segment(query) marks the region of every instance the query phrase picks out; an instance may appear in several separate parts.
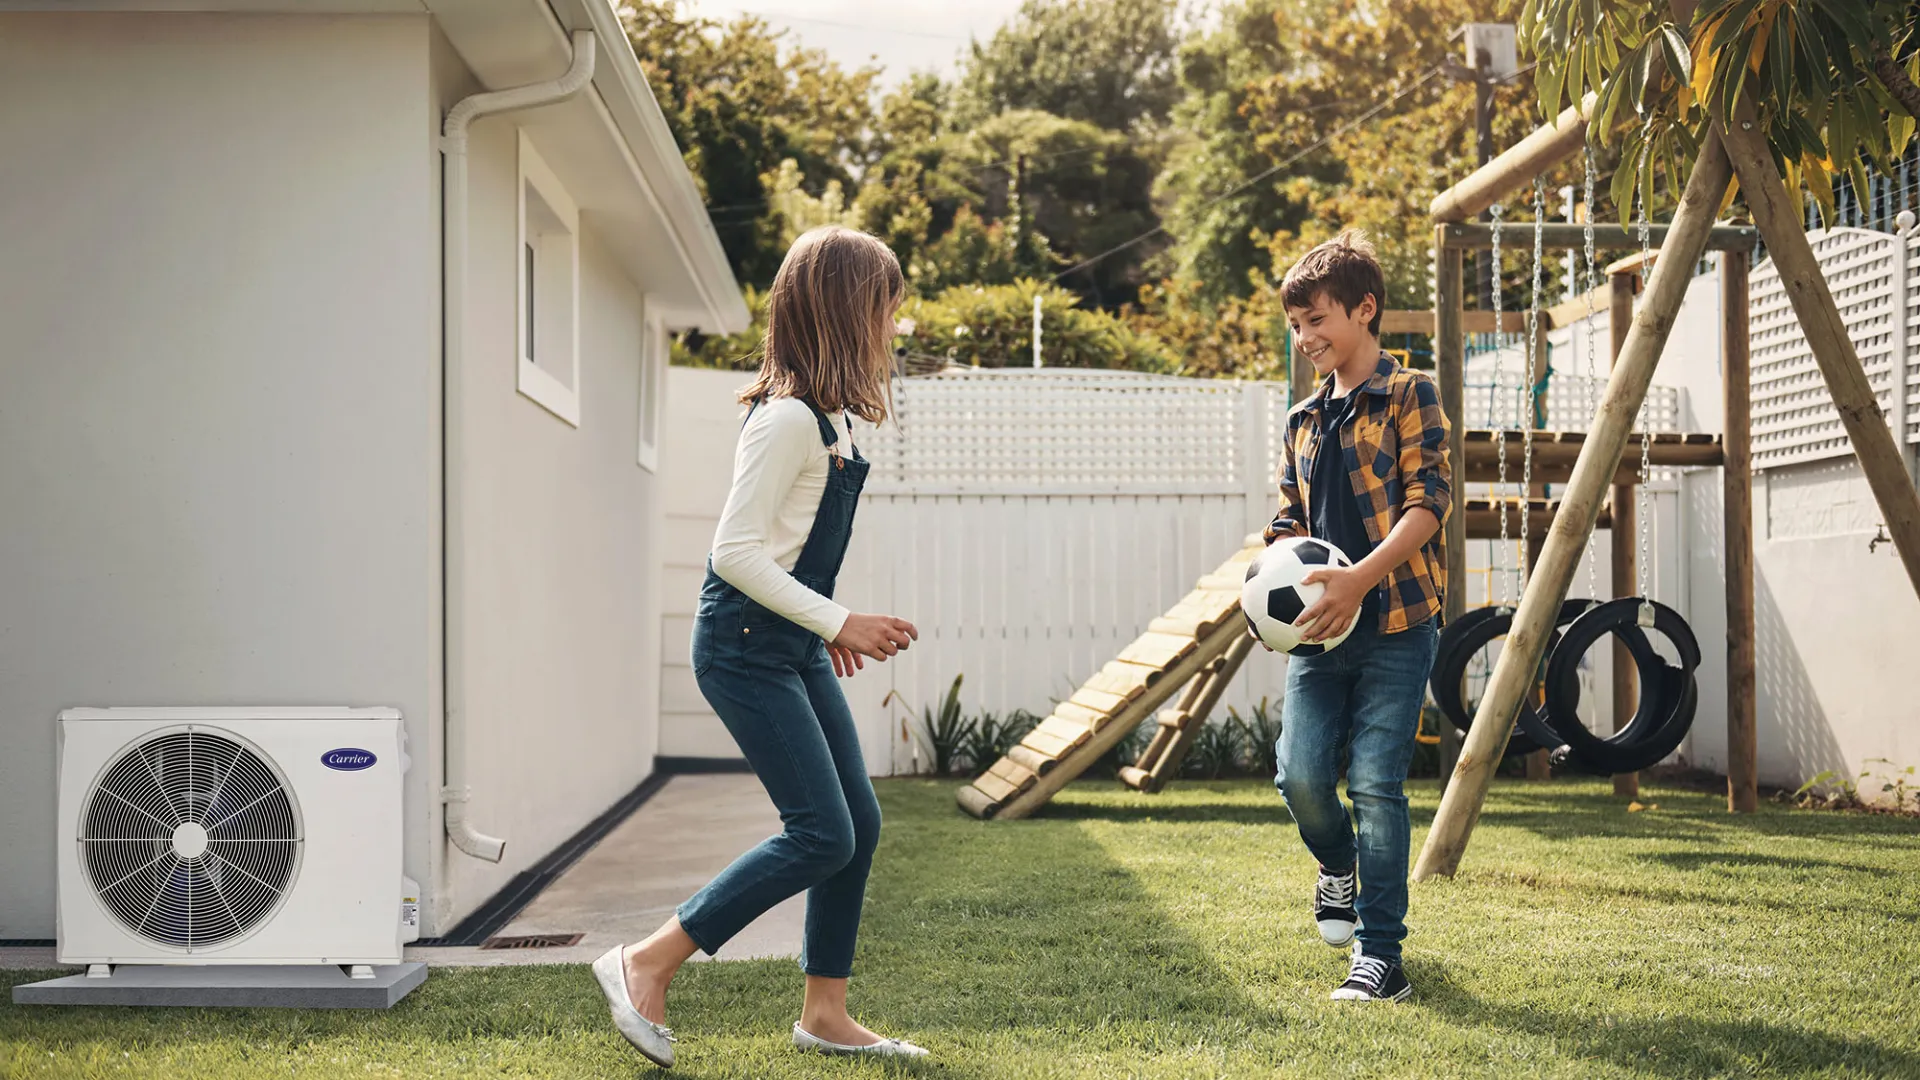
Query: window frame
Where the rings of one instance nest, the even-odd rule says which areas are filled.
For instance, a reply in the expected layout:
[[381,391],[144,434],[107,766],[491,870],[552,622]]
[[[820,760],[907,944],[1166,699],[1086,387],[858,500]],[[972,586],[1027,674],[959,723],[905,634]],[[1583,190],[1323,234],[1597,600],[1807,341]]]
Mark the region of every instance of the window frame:
[[658,314],[649,312],[643,319],[640,356],[638,416],[636,460],[639,466],[649,472],[658,473],[661,429],[664,422],[663,406],[666,387],[670,349],[669,334],[663,318]]
[[[516,390],[576,429],[580,424],[579,212],[576,204],[523,130],[518,131],[517,208],[515,259],[516,271],[515,320]],[[559,222],[561,231],[538,231],[529,236],[528,207],[529,187]],[[559,367],[569,372],[571,378],[565,382],[535,360],[535,355],[556,342],[560,350]],[[540,268],[557,258],[562,262],[557,273],[542,273]],[[559,327],[543,326],[547,317],[560,319]],[[555,280],[564,284],[556,297]]]

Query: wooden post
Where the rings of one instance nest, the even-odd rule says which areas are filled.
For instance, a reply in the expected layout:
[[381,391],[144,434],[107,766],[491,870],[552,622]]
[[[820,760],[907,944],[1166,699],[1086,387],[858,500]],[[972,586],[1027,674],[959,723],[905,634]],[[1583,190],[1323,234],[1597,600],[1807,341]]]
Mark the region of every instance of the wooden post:
[[1727,658],[1728,810],[1737,813],[1757,812],[1756,634],[1751,449],[1749,255],[1730,251],[1722,255],[1721,276],[1723,398],[1725,421],[1723,440],[1723,477]]
[[[1436,228],[1436,282],[1434,347],[1441,405],[1450,425],[1449,456],[1453,474],[1452,508],[1443,525],[1448,582],[1444,596],[1444,620],[1450,623],[1466,611],[1466,536],[1465,491],[1464,342],[1462,327],[1464,282],[1464,257],[1460,249],[1448,249],[1438,241],[1444,226]],[[1451,722],[1440,723],[1440,778],[1443,790],[1454,770],[1461,745],[1461,735]]]
[[1887,424],[1819,264],[1806,237],[1796,195],[1788,193],[1748,100],[1744,97],[1735,110],[1734,123],[1725,135],[1726,147],[1745,198],[1796,313],[1857,458],[1884,517],[1887,530],[1915,589],[1920,594],[1920,501],[1901,450]]
[[1585,141],[1588,115],[1594,106],[1596,95],[1588,94],[1578,105],[1563,110],[1552,125],[1541,127],[1452,187],[1436,196],[1430,205],[1430,214],[1436,222],[1465,222],[1579,150]]
[[[1610,536],[1612,595],[1617,598],[1637,595],[1637,561],[1636,540],[1638,531],[1636,485],[1617,483],[1612,487]],[[1637,701],[1637,669],[1629,649],[1616,637],[1612,647],[1612,691],[1613,731],[1619,732],[1633,717]],[[1633,317],[1636,273],[1622,270],[1609,275],[1610,295],[1611,368],[1617,366]],[[1640,791],[1637,772],[1613,776],[1614,795],[1636,799]],[[1623,471],[1633,470],[1632,462]]]
[[1532,686],[1560,605],[1591,533],[1603,493],[1620,465],[1628,437],[1713,221],[1729,184],[1731,169],[1715,123],[1710,128],[1676,211],[1665,257],[1658,261],[1644,305],[1636,316],[1547,537],[1538,572],[1525,591],[1455,770],[1415,867],[1414,880],[1454,873],[1463,855],[1523,695]]
[[[1550,748],[1544,747],[1525,754],[1525,778],[1529,781],[1545,781],[1551,779]],[[1537,569],[1542,546],[1530,537],[1522,537],[1522,543],[1526,556],[1529,582]],[[1544,707],[1544,686],[1537,686],[1529,689],[1528,695],[1536,711]],[[1539,493],[1531,489],[1527,494],[1531,497]]]

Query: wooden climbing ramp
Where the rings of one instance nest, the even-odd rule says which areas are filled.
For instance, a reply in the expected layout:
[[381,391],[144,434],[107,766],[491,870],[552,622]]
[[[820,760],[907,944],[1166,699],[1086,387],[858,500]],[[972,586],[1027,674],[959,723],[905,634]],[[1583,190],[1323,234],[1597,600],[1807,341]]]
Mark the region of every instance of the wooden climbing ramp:
[[1196,734],[1253,644],[1238,604],[1248,565],[1264,547],[1257,539],[1198,581],[1193,590],[1067,699],[983,775],[957,791],[957,801],[963,810],[981,819],[1018,819],[1029,815],[1160,709],[1184,685],[1189,689],[1173,707],[1159,712],[1155,737],[1137,764],[1122,770],[1122,782],[1143,791],[1157,791],[1174,774]]

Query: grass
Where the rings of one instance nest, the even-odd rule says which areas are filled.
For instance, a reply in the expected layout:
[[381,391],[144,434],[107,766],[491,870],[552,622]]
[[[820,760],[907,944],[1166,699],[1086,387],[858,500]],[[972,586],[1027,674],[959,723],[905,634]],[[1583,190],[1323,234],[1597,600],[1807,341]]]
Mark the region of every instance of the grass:
[[[1102,783],[1075,784],[1038,820],[983,825],[953,810],[950,782],[888,781],[879,786],[888,821],[870,890],[853,1006],[870,1024],[933,1047],[937,1063],[911,1067],[797,1057],[784,1036],[798,1009],[800,977],[787,960],[691,965],[676,984],[670,1020],[682,1035],[680,1077],[1187,1077],[1210,1076],[1920,1077],[1920,892],[1920,819],[1764,807],[1754,817],[1728,817],[1721,796],[1651,786],[1642,798],[1658,807],[1630,814],[1603,782],[1499,783],[1489,801],[1460,877],[1414,886],[1407,962],[1417,995],[1402,1006],[1337,1004],[1325,997],[1345,972],[1343,955],[1319,943],[1304,908],[1312,870],[1270,785],[1255,781],[1185,782],[1149,798]],[[389,1014],[0,1007],[0,1077],[632,1077],[650,1071],[613,1033],[585,968],[440,969]],[[1415,850],[1438,800],[1432,782],[1414,783]],[[8,972],[7,984],[43,976]]]

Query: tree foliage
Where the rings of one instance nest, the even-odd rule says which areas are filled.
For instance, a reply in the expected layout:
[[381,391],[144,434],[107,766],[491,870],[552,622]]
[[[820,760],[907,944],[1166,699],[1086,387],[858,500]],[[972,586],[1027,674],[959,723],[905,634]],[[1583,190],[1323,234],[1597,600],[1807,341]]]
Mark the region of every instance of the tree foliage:
[[1599,141],[1618,144],[1625,167],[1614,174],[1614,200],[1622,206],[1656,187],[1656,176],[1664,173],[1670,193],[1681,189],[1710,119],[1729,124],[1743,99],[1750,100],[1788,186],[1808,192],[1831,218],[1836,177],[1847,177],[1859,192],[1867,189],[1867,164],[1890,170],[1914,133],[1920,58],[1912,49],[1916,11],[1908,0],[1704,0],[1688,27],[1677,24],[1667,0],[1527,0],[1520,17],[1521,37],[1539,61],[1534,82],[1542,110],[1549,115],[1590,92],[1597,95],[1592,128]]
[[744,282],[768,283],[784,252],[778,219],[765,213],[770,199],[765,177],[777,175],[783,161],[792,160],[805,188],[818,191],[833,181],[851,189],[870,154],[869,132],[874,123],[873,92],[879,69],[869,67],[848,73],[817,50],[784,47],[784,37],[758,18],[744,15],[729,24],[680,13],[676,0],[628,0],[618,12],[660,106],[710,209],[710,215],[737,277]]
[[1122,132],[1165,121],[1180,96],[1175,63],[1180,40],[1174,26],[1175,5],[1164,0],[1026,0],[1017,16],[985,43],[975,43],[958,91],[962,124],[973,124],[1006,111],[1035,110],[1109,130]]
[[[1221,0],[1184,10],[1166,0],[1028,0],[1008,24],[969,51],[955,80],[919,72],[880,92],[877,68],[845,69],[749,16],[725,23],[688,14],[684,0],[630,0],[621,15],[754,308],[792,238],[811,226],[838,221],[881,236],[902,260],[922,328],[903,346],[967,364],[1026,363],[1033,295],[1040,293],[1065,363],[1127,365],[1199,375],[1278,376],[1285,339],[1277,281],[1309,247],[1350,226],[1367,230],[1382,256],[1391,308],[1428,306],[1431,197],[1475,169],[1474,88],[1450,77],[1460,25],[1520,18],[1523,60],[1539,58],[1530,75],[1493,89],[1493,145],[1501,150],[1589,91],[1598,97],[1591,157],[1601,179],[1598,218],[1629,220],[1640,192],[1677,192],[1707,123],[1750,97],[1787,178],[1831,210],[1837,181],[1864,186],[1867,167],[1889,168],[1914,135],[1920,61],[1913,39],[1915,0],[1701,0],[1689,26],[1675,24],[1667,0]],[[758,331],[726,339],[688,338],[676,354],[692,363],[752,364]],[[1543,178],[1548,190],[1582,181],[1578,158]],[[1507,295],[1524,303],[1524,281]]]

